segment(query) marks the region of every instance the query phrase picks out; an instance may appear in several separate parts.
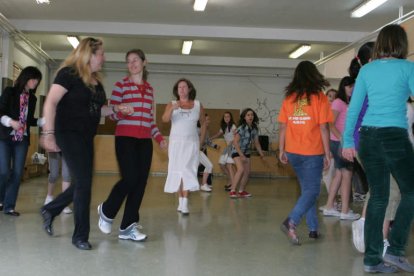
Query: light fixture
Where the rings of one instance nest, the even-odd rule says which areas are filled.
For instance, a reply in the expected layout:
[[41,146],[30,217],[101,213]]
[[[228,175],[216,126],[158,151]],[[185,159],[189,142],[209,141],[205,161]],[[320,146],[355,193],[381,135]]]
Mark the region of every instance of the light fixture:
[[194,5],[193,7],[194,11],[204,11],[207,4],[208,0],[195,0]]
[[360,4],[359,6],[352,10],[351,15],[351,17],[358,18],[363,16],[375,9],[387,1],[389,0],[367,0]]
[[70,35],[69,36],[68,34],[67,39],[69,42],[73,47],[74,48],[76,48],[79,44],[79,40],[76,36]]
[[289,54],[289,58],[295,59],[307,52],[311,49],[311,46],[308,44],[304,44],[302,45]]
[[189,55],[190,53],[193,41],[184,41],[182,47],[182,54],[185,55]]
[[48,0],[36,0],[36,3],[39,4],[50,4],[50,1]]

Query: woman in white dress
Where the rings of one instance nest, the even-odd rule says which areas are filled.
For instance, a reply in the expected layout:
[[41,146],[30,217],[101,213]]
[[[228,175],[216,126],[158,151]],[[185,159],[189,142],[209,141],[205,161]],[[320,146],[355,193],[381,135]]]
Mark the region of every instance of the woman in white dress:
[[[199,160],[200,141],[204,141],[205,131],[205,121],[203,108],[199,101],[195,100],[196,94],[196,90],[193,85],[189,80],[182,78],[175,83],[173,90],[173,94],[177,100],[168,103],[162,117],[163,122],[171,122],[171,129],[169,139],[168,155],[169,159],[168,173],[165,185],[164,191],[168,193],[173,193],[178,192],[179,198],[179,204],[177,210],[184,215],[189,214],[188,205],[188,192],[199,190],[199,185],[197,177],[197,171]],[[201,126],[201,135],[199,136],[197,130],[197,122],[199,119]]]

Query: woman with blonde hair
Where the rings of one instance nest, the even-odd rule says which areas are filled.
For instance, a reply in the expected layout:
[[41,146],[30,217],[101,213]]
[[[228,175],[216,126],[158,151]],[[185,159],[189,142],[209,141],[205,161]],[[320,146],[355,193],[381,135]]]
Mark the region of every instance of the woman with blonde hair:
[[[61,151],[65,158],[72,177],[72,185],[52,201],[41,208],[44,229],[49,235],[53,235],[52,223],[55,217],[61,213],[63,209],[73,201],[74,211],[75,228],[72,238],[73,245],[82,250],[90,250],[92,246],[89,242],[90,220],[90,207],[94,146],[93,141],[101,115],[108,115],[113,113],[109,107],[105,106],[106,97],[99,72],[105,60],[102,40],[89,37],[82,40],[76,49],[74,49],[58,70],[54,81],[49,91],[44,107],[43,113],[45,120],[45,124],[41,133],[41,142],[44,148],[50,152]],[[117,111],[130,112],[129,108],[121,106],[115,106],[112,110]]]

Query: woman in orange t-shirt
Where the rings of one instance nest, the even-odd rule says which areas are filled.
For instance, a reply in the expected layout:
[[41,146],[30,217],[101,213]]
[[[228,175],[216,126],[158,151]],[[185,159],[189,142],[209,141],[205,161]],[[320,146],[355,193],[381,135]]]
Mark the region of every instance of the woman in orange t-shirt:
[[296,68],[293,80],[285,89],[285,97],[278,117],[279,127],[279,158],[283,164],[290,163],[296,173],[301,189],[301,195],[290,213],[281,225],[281,229],[287,236],[292,244],[300,245],[299,239],[296,233],[296,227],[300,222],[301,218],[306,214],[306,220],[309,230],[309,238],[315,239],[319,238],[316,201],[320,192],[320,186],[323,168],[328,168],[330,163],[329,150],[329,130],[328,125],[334,118],[327,98],[322,91],[329,83],[317,69],[315,65],[308,61],[301,61]]

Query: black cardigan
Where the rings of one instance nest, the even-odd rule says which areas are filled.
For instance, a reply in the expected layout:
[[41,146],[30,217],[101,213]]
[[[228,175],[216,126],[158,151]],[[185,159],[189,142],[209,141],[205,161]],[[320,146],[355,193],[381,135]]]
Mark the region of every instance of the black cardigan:
[[[5,115],[9,117],[14,120],[19,120],[20,110],[20,93],[13,87],[6,87],[0,97],[0,118]],[[30,91],[29,96],[28,110],[26,123],[27,127],[27,137],[30,144],[30,126],[37,126],[37,118],[34,118],[34,114],[37,100],[37,97]],[[10,133],[13,131],[12,127],[6,127],[0,123],[0,139],[4,140],[7,139],[11,139]]]

